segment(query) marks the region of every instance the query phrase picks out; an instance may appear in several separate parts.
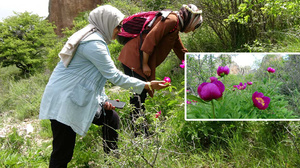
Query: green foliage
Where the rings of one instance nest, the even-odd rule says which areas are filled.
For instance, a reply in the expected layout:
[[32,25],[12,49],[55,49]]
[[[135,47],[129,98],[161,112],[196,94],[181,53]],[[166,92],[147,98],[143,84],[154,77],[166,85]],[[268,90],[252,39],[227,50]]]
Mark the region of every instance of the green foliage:
[[157,10],[162,10],[168,8],[168,7],[170,3],[170,1],[168,0],[142,0],[142,4],[146,5],[147,8],[154,11]]
[[226,51],[224,48],[223,44],[222,44],[217,35],[212,29],[205,21],[202,26],[191,33],[181,33],[180,35],[185,46],[186,47],[189,49],[189,52],[198,52],[217,51]]
[[45,149],[40,149],[40,146],[37,146],[35,141],[31,141],[32,136],[29,136],[25,137],[18,132],[17,128],[13,128],[12,132],[6,137],[5,138],[1,137],[0,140],[1,144],[0,159],[0,167],[47,167],[46,163],[47,163],[48,158],[44,155],[46,150],[49,154],[49,150]]
[[292,28],[279,31],[270,31],[272,30],[263,33],[261,38],[257,38],[257,39],[250,43],[244,44],[242,49],[240,50],[242,51],[257,52],[287,52],[285,51],[298,52],[298,48],[300,41],[299,37],[297,34],[298,30],[299,32],[299,27],[294,27],[296,28]]
[[106,0],[105,4],[109,4],[115,7],[121,11],[121,12],[126,16],[124,17],[129,16],[136,13],[143,11],[143,9],[140,5],[139,2],[130,0],[120,0],[112,1]]
[[55,46],[50,48],[47,48],[48,52],[49,52],[45,60],[45,65],[48,70],[53,71],[57,64],[60,60],[59,56],[58,55],[64,45],[65,44],[61,41],[63,40],[59,40]]
[[23,73],[28,72],[34,72],[43,69],[43,63],[44,58],[47,54],[46,47],[53,47],[55,44],[56,36],[53,29],[55,27],[47,21],[37,15],[25,12],[23,13],[16,13],[16,16],[11,16],[5,19],[0,24],[0,61],[2,62],[2,66],[6,66],[15,65],[22,70]]
[[[261,1],[265,3],[265,4],[261,9],[263,13],[267,14],[274,17],[276,19],[273,24],[277,24],[276,26],[282,29],[299,24],[299,11],[300,7],[299,5],[299,1],[295,0],[286,1],[274,0],[264,0],[266,1]],[[282,18],[287,18],[284,20],[280,19]]]
[[122,70],[123,68],[123,67],[120,61],[118,61],[118,58],[123,46],[123,45],[120,44],[116,41],[118,40],[114,40],[108,47],[110,52],[111,57],[115,64],[118,69]]

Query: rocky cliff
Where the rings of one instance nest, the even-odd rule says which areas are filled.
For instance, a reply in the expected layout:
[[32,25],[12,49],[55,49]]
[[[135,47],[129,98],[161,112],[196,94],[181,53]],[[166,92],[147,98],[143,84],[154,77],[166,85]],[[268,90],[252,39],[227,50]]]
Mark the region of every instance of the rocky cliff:
[[99,5],[102,4],[102,0],[49,0],[49,14],[48,19],[51,23],[53,21],[57,28],[56,28],[55,32],[60,36],[62,36],[62,29],[67,27],[71,28],[73,23],[73,19],[81,12],[82,12],[96,8],[98,4]]

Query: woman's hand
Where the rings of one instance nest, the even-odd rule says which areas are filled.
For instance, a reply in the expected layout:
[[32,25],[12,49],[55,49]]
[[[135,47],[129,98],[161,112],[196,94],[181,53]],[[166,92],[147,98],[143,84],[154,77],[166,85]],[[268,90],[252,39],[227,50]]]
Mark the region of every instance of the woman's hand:
[[170,86],[172,84],[165,84],[165,81],[159,81],[153,80],[155,81],[147,82],[146,86],[145,84],[145,89],[154,90],[152,89],[156,90],[159,90]]
[[148,77],[151,75],[151,70],[148,64],[149,55],[145,52],[143,52],[143,60],[142,65],[143,69],[142,69],[144,74]]
[[105,110],[115,110],[115,106],[114,106],[110,103],[109,102],[105,102],[104,107]]
[[151,70],[148,64],[143,64],[143,73],[147,76],[149,77],[151,74]]
[[[104,107],[105,110],[115,110],[115,106],[114,106],[110,103],[109,102],[105,102]],[[117,99],[115,100],[118,102],[121,100]]]

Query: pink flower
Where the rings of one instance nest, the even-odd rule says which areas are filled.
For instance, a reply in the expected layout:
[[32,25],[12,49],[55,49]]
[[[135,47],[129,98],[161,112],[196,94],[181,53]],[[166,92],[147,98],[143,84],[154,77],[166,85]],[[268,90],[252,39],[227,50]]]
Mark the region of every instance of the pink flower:
[[181,69],[182,68],[185,68],[185,62],[186,61],[182,60],[182,64],[180,64]]
[[252,85],[254,83],[250,81],[249,82],[248,80],[247,85]]
[[224,91],[225,91],[225,87],[224,84],[220,81],[215,81],[211,83],[207,83],[205,82],[200,85],[199,86],[197,91],[200,98],[206,101],[211,101],[212,99],[216,99],[221,98]]
[[252,99],[254,104],[257,108],[261,110],[265,110],[268,107],[271,100],[270,98],[263,95],[264,94],[256,91],[252,96]]
[[187,104],[191,104],[191,101],[187,101]]
[[171,83],[171,79],[168,77],[164,77],[164,79],[165,83],[163,84],[167,84]]
[[210,77],[211,83],[218,80],[216,77]]
[[232,87],[235,87],[240,90],[242,90],[246,89],[247,85],[247,83],[244,83],[244,85],[241,81],[239,85],[235,85]]
[[161,111],[160,111],[155,114],[155,118],[157,118],[161,115]]
[[219,66],[217,70],[217,74],[222,77],[225,75],[228,75],[230,71],[231,70],[227,67],[229,66],[221,67],[223,66]]
[[275,73],[276,70],[270,67],[268,67],[267,70],[269,73]]

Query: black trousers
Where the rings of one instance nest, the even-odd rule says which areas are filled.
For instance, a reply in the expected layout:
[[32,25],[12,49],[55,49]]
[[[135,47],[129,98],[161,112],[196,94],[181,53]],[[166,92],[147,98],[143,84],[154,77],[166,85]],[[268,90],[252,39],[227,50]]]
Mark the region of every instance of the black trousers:
[[[52,144],[53,146],[53,150],[51,154],[49,166],[51,168],[66,168],[68,163],[70,162],[72,158],[75,145],[76,134],[71,127],[59,122],[55,120],[51,120],[51,127],[53,135],[53,140]],[[117,112],[113,110],[114,111],[105,111],[107,116],[101,114],[100,118],[94,118],[93,123],[97,125],[103,125],[102,129],[103,133],[103,148],[106,153],[109,153],[110,151],[118,148],[117,144],[118,138],[118,134],[116,131],[119,127],[120,120]]]
[[[147,91],[145,88],[140,95],[136,93],[131,97],[130,98],[130,105],[131,103],[134,107],[133,111],[131,113],[131,120],[134,122],[137,121],[135,120],[141,116],[145,117],[140,113],[141,109],[143,111],[145,111],[145,107],[144,107],[143,103],[145,103],[145,99],[147,98]],[[143,81],[145,81],[147,80],[132,70],[128,67],[126,65],[122,64],[123,65],[124,73],[129,76],[137,78]],[[139,132],[140,131],[143,131],[147,137],[149,135],[148,130],[148,126],[144,124],[143,124],[139,126],[140,128]],[[138,128],[135,127],[137,126],[134,126],[135,136],[136,136],[140,133],[136,133],[138,132]],[[132,125],[136,125],[133,123],[132,123]]]

